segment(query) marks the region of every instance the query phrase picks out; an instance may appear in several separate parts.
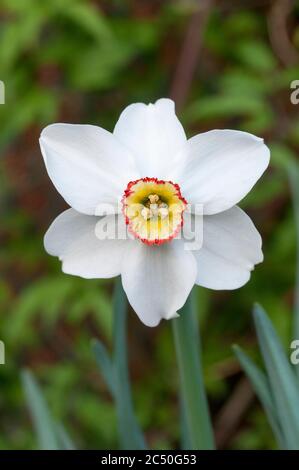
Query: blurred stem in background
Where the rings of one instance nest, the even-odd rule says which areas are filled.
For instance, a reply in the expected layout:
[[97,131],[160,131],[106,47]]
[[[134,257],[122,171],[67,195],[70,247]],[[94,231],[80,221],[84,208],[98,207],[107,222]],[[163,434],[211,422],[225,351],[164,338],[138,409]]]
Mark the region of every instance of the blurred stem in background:
[[[290,161],[288,165],[288,171],[290,183],[292,194],[292,199],[294,208],[294,212],[296,229],[296,245],[297,249],[296,262],[296,278],[295,297],[294,318],[294,322],[293,335],[295,339],[299,339],[299,171],[297,163]],[[299,376],[299,366],[296,367]]]
[[207,400],[204,385],[201,361],[200,341],[194,311],[195,302],[193,290],[184,306],[180,311],[180,317],[172,320],[173,332],[181,384],[182,404],[182,412],[189,442],[185,444],[190,449],[214,449],[214,441]]
[[146,447],[143,436],[135,418],[133,407],[128,369],[128,361],[126,329],[127,323],[127,313],[128,305],[126,296],[123,290],[120,278],[116,281],[114,297],[114,369],[117,412],[120,436],[125,448],[130,449],[145,449]]
[[114,294],[113,319],[113,354],[111,358],[105,347],[99,340],[95,340],[93,345],[96,358],[99,368],[114,399],[116,406],[118,430],[120,446],[123,449],[133,450],[146,448],[145,440],[137,422],[134,413],[128,369],[128,360],[126,330],[127,322],[127,311],[128,303],[119,277],[116,281]]

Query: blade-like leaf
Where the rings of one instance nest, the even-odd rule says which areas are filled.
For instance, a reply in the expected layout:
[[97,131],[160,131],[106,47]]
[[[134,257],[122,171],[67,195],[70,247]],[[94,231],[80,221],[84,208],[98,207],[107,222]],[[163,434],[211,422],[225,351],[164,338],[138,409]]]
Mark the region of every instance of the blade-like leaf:
[[105,381],[107,386],[109,389],[111,394],[115,397],[116,393],[116,389],[114,373],[114,367],[111,359],[104,345],[97,339],[92,340],[92,348],[94,352],[97,364]]
[[[296,244],[297,248],[296,263],[296,276],[295,297],[294,320],[294,324],[293,329],[294,339],[299,339],[299,167],[297,163],[291,160],[288,165],[288,171],[290,184],[291,188],[294,212],[296,231]],[[299,376],[299,363],[295,367],[297,375]]]
[[131,450],[146,449],[145,441],[141,430],[137,422],[134,412],[128,370],[127,346],[126,331],[127,309],[127,302],[125,294],[123,291],[120,278],[116,282],[114,297],[113,337],[113,358],[111,359],[104,345],[98,340],[94,340],[93,344],[93,348],[100,371],[104,378],[109,389],[112,394],[116,404],[117,420],[119,437],[121,448]]
[[59,445],[54,424],[50,415],[47,404],[37,383],[34,377],[30,371],[26,370],[22,372],[22,381],[29,409],[32,417],[38,440],[40,449],[45,450],[55,450],[59,449]]
[[288,449],[299,449],[299,390],[296,378],[293,370],[285,354],[279,339],[271,322],[263,310],[260,306],[256,306],[254,310],[254,318],[260,347],[263,357],[276,409],[279,420],[285,439],[285,443]]
[[45,400],[39,386],[32,373],[28,370],[23,370],[21,377],[28,405],[33,421],[39,444],[40,449],[45,450],[74,450],[75,446],[62,424],[53,420]]
[[248,377],[267,415],[270,425],[275,436],[281,448],[285,448],[284,438],[279,424],[274,402],[268,378],[255,364],[243,350],[237,345],[233,345],[232,349],[237,357],[241,365]]
[[55,426],[56,434],[59,444],[59,449],[64,450],[75,450],[76,448],[74,444],[69,435],[64,427],[61,423],[55,423]]

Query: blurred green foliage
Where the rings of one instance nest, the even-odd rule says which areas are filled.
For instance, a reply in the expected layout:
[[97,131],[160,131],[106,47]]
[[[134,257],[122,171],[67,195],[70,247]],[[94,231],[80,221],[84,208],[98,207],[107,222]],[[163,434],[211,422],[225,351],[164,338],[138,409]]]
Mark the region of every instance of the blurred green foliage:
[[[1,215],[0,238],[0,337],[6,344],[6,366],[0,366],[0,449],[37,448],[36,438],[28,415],[20,381],[20,370],[25,366],[32,369],[42,386],[54,418],[65,425],[77,448],[117,448],[117,435],[114,405],[102,377],[98,374],[89,340],[96,335],[110,348],[112,331],[111,281],[88,281],[60,274],[60,262],[44,254],[42,239],[47,226],[66,206],[48,180],[39,152],[38,138],[41,128],[51,122],[60,121],[98,124],[111,130],[121,110],[129,103],[139,101],[148,102],[169,94],[186,28],[195,8],[193,1],[51,0],[0,0],[0,78],[6,84],[6,104],[0,106],[0,205]],[[295,2],[284,25],[289,42],[282,40],[279,51],[272,35],[283,34],[275,29],[273,1],[236,2],[220,0],[211,9],[203,38],[203,43],[188,98],[180,116],[190,135],[213,128],[232,128],[245,130],[263,136],[273,152],[271,168],[242,204],[263,235],[265,262],[256,269],[249,284],[236,292],[214,292],[197,288],[199,317],[203,340],[203,360],[206,382],[219,446],[226,448],[275,448],[275,440],[258,401],[252,397],[246,401],[240,392],[243,373],[230,348],[232,343],[239,343],[253,356],[257,356],[257,346],[250,315],[253,301],[264,305],[287,348],[290,335],[295,269],[295,227],[286,170],[288,163],[296,160],[299,148],[299,107],[290,103],[290,82],[299,78],[299,66],[296,58],[299,42],[299,2]],[[135,315],[129,314],[129,345],[135,407],[149,443],[154,448],[174,448],[179,443],[178,377],[169,322],[153,330],[144,327]],[[230,409],[242,411],[225,421],[223,417]]]

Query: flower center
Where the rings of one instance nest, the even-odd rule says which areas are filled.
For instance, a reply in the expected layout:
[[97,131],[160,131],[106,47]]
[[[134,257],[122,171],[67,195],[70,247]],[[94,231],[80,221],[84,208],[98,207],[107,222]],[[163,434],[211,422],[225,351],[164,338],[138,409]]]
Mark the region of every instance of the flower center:
[[143,242],[150,245],[155,244],[161,244],[171,240],[177,235],[183,223],[183,213],[188,202],[182,197],[179,186],[169,181],[158,180],[157,178],[143,178],[136,181],[130,182],[126,189],[122,200],[123,206],[123,212],[130,231]]

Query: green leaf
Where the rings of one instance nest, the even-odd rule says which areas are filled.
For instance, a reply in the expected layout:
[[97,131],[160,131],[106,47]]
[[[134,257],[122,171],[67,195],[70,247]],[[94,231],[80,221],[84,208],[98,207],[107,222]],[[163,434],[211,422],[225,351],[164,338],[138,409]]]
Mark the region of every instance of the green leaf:
[[50,415],[47,404],[33,375],[30,371],[26,370],[22,372],[22,381],[28,405],[33,421],[34,426],[36,431],[40,449],[45,450],[58,450],[59,448],[58,438],[57,438],[55,426]]
[[268,378],[254,363],[244,351],[238,346],[234,345],[232,348],[246,374],[251,382],[252,386],[261,402],[266,413],[271,427],[276,438],[281,448],[285,448],[284,440],[281,429],[279,424],[274,402]]
[[36,432],[39,444],[39,448],[42,450],[74,450],[75,447],[69,435],[61,423],[55,422],[52,418],[46,402],[38,384],[33,375],[29,370],[24,370],[21,376],[22,382],[28,405]]
[[[293,203],[295,220],[296,232],[296,238],[297,252],[296,259],[297,257],[296,276],[295,299],[294,325],[293,331],[295,339],[299,339],[299,169],[298,164],[291,160],[290,160],[287,167],[288,171],[289,179],[292,192],[292,199]],[[299,367],[297,368],[299,372]]]
[[275,406],[284,437],[287,449],[299,449],[299,410],[298,406],[299,392],[295,375],[293,370],[285,354],[279,339],[271,322],[264,311],[260,306],[256,306],[254,310],[254,317],[259,343],[274,399]]
[[131,450],[145,449],[146,446],[144,438],[136,419],[134,412],[128,370],[126,327],[127,313],[127,300],[121,284],[120,278],[116,282],[114,297],[113,334],[113,359],[111,360],[103,344],[99,340],[94,340],[93,347],[99,367],[112,394],[113,394],[116,405],[119,438],[120,442],[121,448]]
[[251,39],[249,40],[247,39],[236,44],[234,51],[241,63],[248,67],[252,68],[254,70],[262,73],[269,72],[273,71],[276,65],[276,60],[271,49],[264,43],[258,40]]
[[66,430],[62,424],[60,423],[55,423],[55,429],[58,441],[59,441],[59,448],[62,450],[75,450],[75,446]]
[[111,359],[104,345],[97,339],[92,340],[92,348],[94,352],[97,364],[105,380],[107,386],[114,397],[116,396],[116,387],[114,373],[114,367]]

